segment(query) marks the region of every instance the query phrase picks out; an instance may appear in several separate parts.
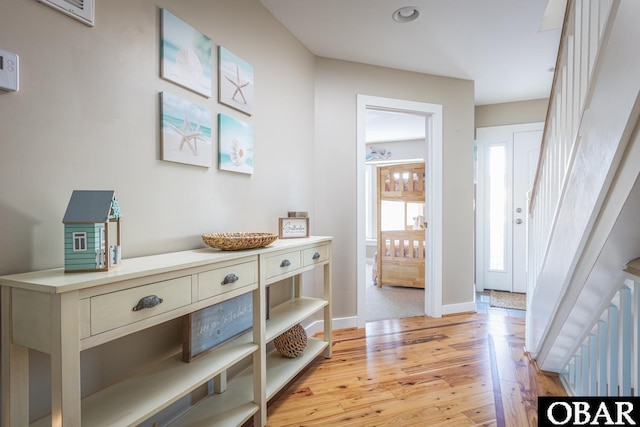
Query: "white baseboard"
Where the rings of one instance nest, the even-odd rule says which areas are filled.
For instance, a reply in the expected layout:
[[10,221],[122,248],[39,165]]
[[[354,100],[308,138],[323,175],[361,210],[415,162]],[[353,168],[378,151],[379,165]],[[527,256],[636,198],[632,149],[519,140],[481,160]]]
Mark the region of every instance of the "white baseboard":
[[[463,313],[476,312],[476,305],[474,301],[458,304],[444,305],[441,308],[442,315],[446,315]],[[355,328],[357,327],[357,316],[350,316],[352,317],[334,318],[332,321],[332,329],[336,330],[340,329]],[[316,320],[304,328],[309,336],[324,330],[324,324],[323,320]]]
[[476,306],[475,302],[471,301],[471,302],[455,304],[447,305],[442,305],[441,310],[442,315],[445,315],[463,313],[476,312]]
[[[353,316],[354,317],[338,318],[334,318],[332,321],[332,329],[334,330],[352,328],[357,327],[357,317]],[[316,333],[324,331],[324,320],[317,320],[312,323],[305,328],[308,335],[311,336]]]

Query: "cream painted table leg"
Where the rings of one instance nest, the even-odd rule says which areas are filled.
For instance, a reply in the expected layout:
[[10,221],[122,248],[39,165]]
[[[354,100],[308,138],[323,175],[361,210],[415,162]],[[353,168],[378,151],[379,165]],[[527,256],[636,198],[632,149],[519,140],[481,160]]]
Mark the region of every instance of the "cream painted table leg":
[[[266,285],[259,283],[258,289],[253,292],[253,342],[259,345],[259,349],[253,353],[253,384],[254,402],[259,405],[259,409],[254,418],[254,427],[261,427],[266,425],[267,421],[266,379],[266,340]],[[261,262],[260,278],[266,277],[264,263],[265,262]]]
[[29,369],[28,348],[12,344],[11,317],[11,288],[2,286],[1,295],[1,309],[2,381],[2,425],[6,427],[17,426],[27,426],[29,422]]
[[[324,265],[324,299],[329,302],[324,309],[324,340],[328,342],[328,346],[324,352],[324,358],[331,358],[332,354],[332,295],[331,288],[332,290],[331,275],[331,262]],[[329,251],[331,251],[331,246],[329,246]]]
[[302,276],[303,275],[300,274],[296,275],[291,278],[292,282],[293,290],[293,294],[294,298],[300,298],[302,295]]
[[56,294],[52,298],[51,351],[52,415],[52,427],[81,426],[81,420],[80,344],[79,313],[79,303],[77,291],[61,294]]

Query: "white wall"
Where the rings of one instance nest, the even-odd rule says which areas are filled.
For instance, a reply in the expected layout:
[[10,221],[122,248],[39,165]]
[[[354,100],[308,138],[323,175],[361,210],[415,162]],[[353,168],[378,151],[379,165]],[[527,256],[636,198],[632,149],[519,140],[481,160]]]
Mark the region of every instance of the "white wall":
[[[137,0],[96,1],[96,27],[90,28],[33,0],[4,0],[0,6],[0,38],[3,48],[18,53],[21,63],[21,87],[19,93],[0,92],[0,127],[2,131],[2,167],[0,171],[0,235],[9,255],[0,259],[0,274],[59,266],[63,262],[61,220],[72,189],[115,189],[123,212],[123,257],[129,257],[201,246],[200,233],[214,231],[277,231],[277,219],[289,209],[308,210],[313,221],[313,193],[308,191],[313,179],[313,56],[255,0],[224,0],[194,2]],[[210,100],[159,78],[159,7],[165,7],[253,65],[255,74],[255,114],[250,117],[217,103],[217,82],[213,83],[214,95]],[[219,111],[255,125],[255,173],[251,176],[159,161],[159,92],[168,91],[211,109],[215,117]]]
[[549,100],[546,98],[525,101],[502,103],[498,104],[480,105],[475,107],[475,128],[528,123],[543,122],[546,120],[546,116]]
[[[21,66],[19,93],[0,92],[0,239],[2,246],[0,275],[63,265],[63,227],[61,223],[72,189],[115,189],[123,216],[123,258],[201,247],[200,234],[215,231],[277,231],[277,218],[290,210],[307,210],[311,218],[311,234],[334,235],[334,317],[356,316],[355,154],[357,94],[421,101],[444,105],[444,304],[472,302],[473,243],[472,176],[474,111],[472,82],[316,58],[294,38],[255,0],[180,1],[176,0],[96,1],[96,27],[90,28],[34,0],[3,0],[0,4],[0,47],[19,54]],[[253,65],[255,74],[255,111],[251,118],[217,103],[217,83],[213,83],[214,97],[207,99],[159,78],[159,7],[164,7]],[[159,94],[165,90],[210,108],[214,114],[222,112],[255,125],[255,173],[251,176],[160,161]],[[142,365],[180,349],[181,322],[177,320],[82,353],[84,388],[88,393]],[[34,418],[48,412],[48,356],[32,351],[31,378],[32,414]]]
[[414,73],[324,58],[316,58],[316,177],[315,186],[317,222],[320,233],[331,233],[335,238],[333,252],[333,283],[339,298],[334,301],[334,317],[354,316],[356,312],[356,258],[356,106],[358,94],[425,102],[443,105],[444,123],[443,127],[444,149],[443,207],[444,215],[443,240],[443,304],[452,305],[473,302],[473,133],[474,119],[473,82],[469,81]]
[[[0,274],[63,266],[63,215],[73,189],[115,189],[123,215],[123,258],[205,246],[199,236],[208,231],[256,231],[277,232],[278,217],[290,210],[309,210],[312,233],[317,233],[313,188],[314,166],[314,57],[255,0],[178,1],[124,0],[96,0],[96,24],[93,29],[33,0],[1,0],[0,5],[0,47],[19,54],[21,68],[19,93],[0,92],[0,240],[2,244]],[[163,6],[211,38],[214,45],[221,44],[254,66],[255,77],[255,109],[252,118],[217,103],[217,82],[213,81],[214,95],[210,100],[159,78],[159,8]],[[252,176],[160,161],[159,92],[168,91],[211,109],[215,117],[219,111],[255,125],[255,172]],[[88,392],[158,356],[162,357],[180,349],[180,320],[83,352],[83,386]],[[33,417],[48,412],[48,357],[32,351],[32,377]]]

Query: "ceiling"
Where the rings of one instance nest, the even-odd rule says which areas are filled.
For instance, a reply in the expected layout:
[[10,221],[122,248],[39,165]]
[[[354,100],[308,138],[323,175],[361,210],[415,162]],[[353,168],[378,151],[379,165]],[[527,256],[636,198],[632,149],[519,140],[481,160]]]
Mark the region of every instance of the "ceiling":
[[[475,82],[475,104],[480,105],[545,98],[549,96],[560,36],[565,0],[259,0],[263,5],[297,38],[314,54],[318,56],[435,75],[471,80]],[[422,12],[416,21],[399,24],[392,19],[393,11],[405,6],[415,6]]]
[[365,120],[365,143],[372,143],[391,142],[400,141],[421,140],[425,139],[426,131],[426,120],[424,115],[419,115],[402,112],[380,110],[376,109],[367,109]]

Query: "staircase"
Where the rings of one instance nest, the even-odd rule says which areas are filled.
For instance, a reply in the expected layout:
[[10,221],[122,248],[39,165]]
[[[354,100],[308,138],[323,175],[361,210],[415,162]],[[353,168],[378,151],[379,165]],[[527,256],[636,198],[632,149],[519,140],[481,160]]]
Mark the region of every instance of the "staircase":
[[638,357],[638,331],[640,318],[637,314],[640,301],[640,277],[625,280],[624,285],[619,289],[590,332],[583,341],[579,349],[569,361],[562,373],[561,378],[566,388],[576,395],[587,396],[631,396],[637,393],[639,381]]
[[640,107],[640,1],[635,0],[568,0],[535,185],[530,196],[528,224],[528,274],[526,347],[542,370],[560,373],[570,393],[596,395],[606,390],[606,394],[632,393],[638,389],[639,332],[638,277],[626,272],[629,261],[640,256],[640,186],[637,182],[640,171],[640,133],[637,127]]

